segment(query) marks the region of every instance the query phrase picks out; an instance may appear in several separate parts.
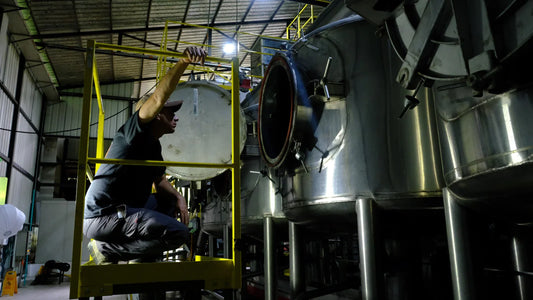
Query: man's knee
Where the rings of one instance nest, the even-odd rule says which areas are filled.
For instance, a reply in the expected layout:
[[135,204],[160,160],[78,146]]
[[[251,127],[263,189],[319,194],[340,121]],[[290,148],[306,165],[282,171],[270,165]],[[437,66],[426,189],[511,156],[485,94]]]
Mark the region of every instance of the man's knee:
[[177,248],[187,241],[189,237],[189,235],[188,230],[178,230],[170,231],[170,230],[165,232],[165,233],[162,237],[163,241],[170,247]]

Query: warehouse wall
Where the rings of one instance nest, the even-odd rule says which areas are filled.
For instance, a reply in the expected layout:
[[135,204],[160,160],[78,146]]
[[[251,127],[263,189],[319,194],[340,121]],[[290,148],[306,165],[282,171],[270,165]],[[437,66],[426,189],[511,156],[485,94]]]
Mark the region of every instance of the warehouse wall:
[[[77,167],[77,160],[79,148],[79,138],[81,131],[81,120],[83,101],[83,87],[60,90],[61,102],[47,104],[44,122],[44,146],[41,159],[39,206],[39,213],[36,217],[40,225],[35,260],[35,264],[42,264],[51,259],[70,263],[72,258],[72,250],[75,206],[74,197],[76,185]],[[101,85],[101,90],[105,115],[104,132],[106,150],[119,127],[123,125],[132,113],[132,103],[131,98],[134,93],[135,83],[123,83],[117,84]],[[95,156],[96,148],[97,126],[99,107],[95,96],[91,105],[91,121],[89,151],[89,156]],[[82,261],[87,261],[89,258],[86,247],[82,246]],[[83,246],[89,241],[84,237]],[[84,68],[80,68],[81,73]]]
[[[45,136],[79,137],[81,130],[81,118],[83,101],[81,96],[83,93],[83,88],[78,88],[61,91],[65,95],[80,95],[78,96],[61,96],[61,102],[48,105],[46,109],[46,113],[44,131]],[[123,83],[114,85],[101,85],[101,91],[103,98],[103,103],[106,119],[104,125],[104,138],[111,139],[120,126],[122,126],[131,114],[130,105],[130,100],[116,100],[119,99],[130,99],[133,93],[134,83]],[[93,99],[91,106],[91,125],[90,138],[97,138],[98,105],[97,100]]]
[[[74,199],[77,170],[77,160],[79,148],[79,138],[81,131],[81,119],[83,100],[81,96],[84,88],[75,88],[61,91],[61,102],[49,104],[46,108],[44,127],[44,146],[41,158],[41,166],[40,179],[41,185],[39,197],[39,212],[36,217],[40,224],[35,263],[42,264],[51,259],[70,263],[72,258],[72,251],[75,205]],[[131,114],[132,105],[129,100],[133,92],[134,86],[133,82],[113,85],[102,85],[103,105],[106,118],[104,125],[104,145],[106,150],[119,127],[123,125]],[[98,102],[94,98],[91,105],[91,124],[89,150],[89,156],[95,156],[96,150],[96,145],[98,113]],[[87,261],[89,257],[86,247],[82,247],[82,261]],[[89,241],[84,237],[83,246]]]
[[[37,185],[38,159],[40,147],[39,137],[42,132],[42,112],[44,99],[41,91],[31,73],[31,69],[18,48],[12,43],[8,28],[9,17],[3,12],[0,16],[0,177],[8,177],[6,203],[13,205],[22,211],[26,216],[26,224],[29,224],[32,214],[32,203]],[[15,257],[9,257],[9,261],[4,261],[4,266],[13,260],[15,269],[26,254],[26,240],[28,225],[16,236],[15,243],[9,245],[22,251],[15,251]]]
[[43,98],[40,91],[27,68],[23,57],[21,57],[20,52],[9,40],[7,28],[9,20],[6,14],[3,13],[0,32],[0,108],[0,157],[4,161],[0,168],[0,176],[9,176],[8,186],[7,203],[14,205],[24,212],[29,220],[36,168],[38,147],[38,140]]

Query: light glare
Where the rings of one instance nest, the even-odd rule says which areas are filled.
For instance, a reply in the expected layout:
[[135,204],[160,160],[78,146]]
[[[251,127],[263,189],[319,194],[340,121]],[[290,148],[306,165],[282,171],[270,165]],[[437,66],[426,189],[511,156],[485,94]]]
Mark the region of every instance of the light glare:
[[223,47],[223,52],[226,54],[231,54],[235,52],[235,44],[233,43],[226,43]]

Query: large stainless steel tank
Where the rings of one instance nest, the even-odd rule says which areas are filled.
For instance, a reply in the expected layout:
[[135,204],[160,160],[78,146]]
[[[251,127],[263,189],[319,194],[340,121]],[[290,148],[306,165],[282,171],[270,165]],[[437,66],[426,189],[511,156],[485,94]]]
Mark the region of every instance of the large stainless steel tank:
[[397,3],[387,11],[374,9],[369,1],[347,0],[347,5],[370,20],[384,27],[397,53],[403,61],[401,67],[395,66],[393,72],[397,73],[396,79],[401,85],[412,88],[422,79],[433,83],[433,92],[435,96],[437,120],[445,183],[449,190],[465,204],[478,208],[491,207],[498,214],[505,214],[513,210],[529,217],[533,211],[533,204],[519,196],[530,195],[533,191],[533,133],[530,116],[533,111],[533,94],[531,69],[533,65],[533,60],[529,54],[533,48],[533,25],[530,21],[533,2],[527,1],[515,3],[510,10],[507,1],[477,1],[478,6],[462,3],[422,0],[413,2]]
[[439,83],[435,85],[436,104],[445,180],[451,191],[462,198],[478,198],[529,195],[533,192],[533,130],[531,117],[533,113],[533,88],[530,86],[513,90],[499,95],[486,94],[482,97],[472,97],[472,90],[467,86],[457,87],[448,83]]
[[278,189],[278,178],[276,178],[271,170],[265,169],[265,165],[262,161],[260,157],[251,157],[242,159],[241,178],[241,223],[243,228],[243,232],[262,231],[263,221],[264,216],[270,216],[283,223],[285,218],[282,208],[282,200],[280,192]]
[[[182,107],[176,114],[179,119],[175,133],[165,135],[160,139],[162,146],[162,154],[164,159],[168,161],[212,163],[222,164],[231,162],[231,96],[230,92],[215,84],[205,81],[188,81],[178,85],[168,100],[184,100]],[[179,167],[168,167],[166,172],[184,180],[202,180],[212,178],[224,171],[226,169]],[[241,109],[240,113],[240,150],[242,151],[246,138],[246,125],[244,114]]]
[[[267,169],[259,154],[258,148],[257,135],[252,132],[246,137],[245,146],[241,156],[241,230],[243,233],[260,234],[263,229],[263,220],[264,216],[270,216],[275,219],[276,224],[286,224],[286,220],[282,210],[281,199],[281,195],[279,189],[279,181],[272,170]],[[203,214],[202,221],[202,228],[207,232],[214,235],[221,235],[222,231],[225,226],[231,226],[231,196],[230,191],[231,181],[225,172],[215,179],[222,186],[227,188],[219,195],[215,195],[207,205]],[[241,106],[246,113],[245,117],[246,123],[252,125],[257,119],[258,92],[250,93],[242,102]]]
[[429,207],[442,202],[434,200],[440,197],[443,184],[433,106],[433,99],[425,88],[418,96],[423,103],[408,112],[402,119],[398,119],[407,92],[394,81],[393,69],[401,64],[386,40],[375,38],[375,27],[355,16],[350,16],[321,27],[308,34],[294,45],[287,54],[280,54],[273,58],[263,81],[259,109],[259,137],[262,155],[269,166],[284,176],[280,186],[283,198],[283,210],[289,220],[299,223],[332,222],[353,222],[355,218],[355,198],[360,197],[374,198],[381,206],[417,208]]
[[[278,188],[277,180],[271,170],[266,170],[263,163],[259,157],[246,157],[242,159],[241,176],[241,232],[246,233],[260,234],[263,229],[263,220],[264,216],[271,216],[277,224],[286,224],[286,220],[281,205],[282,200]],[[231,226],[231,194],[226,195],[214,198],[207,205],[202,215],[202,229],[210,234],[220,236],[225,226]]]

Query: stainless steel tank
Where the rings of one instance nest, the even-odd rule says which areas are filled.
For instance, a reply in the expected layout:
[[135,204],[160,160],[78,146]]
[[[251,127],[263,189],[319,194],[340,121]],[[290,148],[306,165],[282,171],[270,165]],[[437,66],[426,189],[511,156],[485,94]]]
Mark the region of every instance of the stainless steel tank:
[[[184,100],[182,107],[176,114],[179,119],[175,133],[164,135],[161,140],[163,158],[168,161],[213,163],[222,164],[231,162],[231,96],[230,92],[219,86],[206,81],[189,81],[179,84],[171,95],[168,101],[179,100]],[[224,171],[226,169],[182,167],[168,167],[166,172],[184,180],[202,180],[212,178]],[[240,113],[240,150],[242,151],[246,138],[246,123],[242,109]]]
[[203,209],[201,217],[201,229],[211,235],[222,237],[224,228],[230,225],[231,209],[231,193],[226,195],[211,195],[206,206]]
[[[276,177],[273,171],[268,169],[259,154],[257,140],[257,136],[252,131],[247,137],[245,141],[245,147],[241,155],[241,232],[261,235],[263,228],[263,220],[264,216],[269,216],[273,218],[275,223],[282,225],[287,223],[282,209],[281,200],[281,194],[279,190],[279,178]],[[214,235],[220,236],[224,227],[231,226],[231,195],[229,190],[231,185],[231,179],[227,178],[223,178],[226,174],[219,175],[216,180],[222,181],[222,186],[227,186],[226,192],[221,192],[222,195],[214,195],[211,200],[205,208],[202,219],[202,228],[207,232]],[[243,109],[246,113],[245,117],[246,123],[253,124],[257,118],[257,111],[258,93],[253,93],[248,95],[242,103]]]
[[445,183],[455,196],[469,201],[463,203],[486,207],[494,199],[514,197],[512,208],[506,200],[497,205],[498,215],[507,210],[519,210],[533,205],[527,203],[519,204],[519,196],[530,195],[533,190],[533,170],[532,161],[533,133],[529,117],[533,110],[533,98],[531,68],[533,64],[530,53],[533,48],[533,26],[530,21],[533,2],[525,1],[518,3],[508,10],[507,1],[489,1],[476,7],[466,3],[421,0],[413,2],[395,3],[398,7],[388,10],[377,10],[367,1],[347,0],[346,4],[372,22],[382,25],[402,62],[402,66],[394,66],[393,72],[397,73],[396,79],[401,85],[413,88],[422,80],[431,84],[434,96]]
[[375,36],[375,27],[356,16],[350,16],[321,27],[306,35],[285,54],[279,54],[273,58],[263,81],[259,106],[259,138],[262,157],[270,167],[283,176],[280,187],[283,198],[283,210],[288,219],[297,223],[336,222],[355,222],[355,198],[360,197],[374,198],[380,205],[390,207],[424,208],[442,204],[439,199],[443,184],[432,97],[428,90],[424,89],[419,95],[421,104],[407,113],[402,119],[398,118],[407,92],[394,81],[393,71],[400,63],[388,42]]
[[270,216],[279,222],[285,223],[285,216],[282,210],[282,201],[281,192],[279,189],[278,179],[271,170],[265,169],[265,165],[260,157],[250,157],[242,159],[241,178],[241,223],[243,228],[243,232],[258,231],[262,231],[263,221],[264,216]]
[[[246,157],[242,159],[241,176],[241,232],[259,234],[263,231],[263,220],[264,216],[271,216],[278,225],[286,224],[286,220],[282,208],[282,198],[278,190],[279,185],[271,170],[266,170],[263,163],[259,157]],[[219,196],[212,199],[205,208],[202,217],[202,229],[210,234],[220,236],[224,227],[231,226],[231,194]]]
[[533,133],[531,116],[533,115],[533,88],[528,86],[497,95],[487,94],[481,97],[473,97],[471,89],[464,85],[457,87],[457,84],[443,83],[435,84],[436,108],[438,119],[444,174],[447,185],[452,192],[462,198],[488,198],[527,195],[533,193]]

